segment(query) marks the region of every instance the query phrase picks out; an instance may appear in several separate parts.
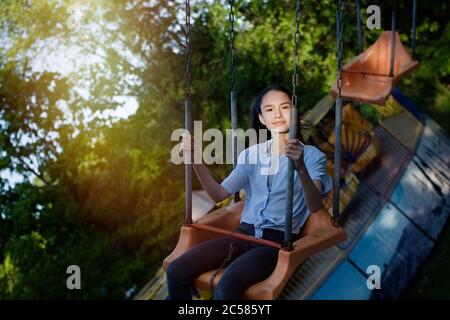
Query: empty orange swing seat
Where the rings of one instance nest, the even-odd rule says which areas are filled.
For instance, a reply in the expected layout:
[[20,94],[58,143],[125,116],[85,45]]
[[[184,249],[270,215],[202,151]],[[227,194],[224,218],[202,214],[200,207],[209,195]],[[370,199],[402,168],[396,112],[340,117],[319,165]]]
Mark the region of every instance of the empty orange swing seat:
[[[389,77],[390,65],[391,37],[391,31],[384,31],[380,36],[375,43],[362,53],[354,58],[343,67],[342,78],[342,95],[343,99],[353,101],[373,104],[384,105],[393,88],[401,78],[418,67],[418,61],[413,60],[410,53],[405,49],[400,40],[399,34],[395,31],[394,52],[394,61],[393,76]],[[337,82],[335,82],[330,93],[336,98],[338,93],[337,86]]]

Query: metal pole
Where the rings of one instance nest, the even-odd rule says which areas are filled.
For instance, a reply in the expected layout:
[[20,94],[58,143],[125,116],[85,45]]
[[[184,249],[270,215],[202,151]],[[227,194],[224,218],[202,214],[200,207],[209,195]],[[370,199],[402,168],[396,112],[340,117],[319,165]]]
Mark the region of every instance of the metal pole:
[[[192,224],[192,161],[193,157],[192,155],[192,151],[189,151],[185,156],[185,189],[186,193],[185,204],[185,224]],[[192,116],[191,101],[185,101],[185,129],[189,131],[190,134],[192,134]]]
[[393,77],[395,60],[395,43],[396,23],[396,1],[394,1],[393,6],[392,12],[391,27],[391,39],[390,62],[389,77]]
[[[293,249],[292,248],[292,222],[293,200],[294,178],[294,173],[295,167],[292,159],[289,159],[288,163],[287,180],[287,199],[285,215],[286,224],[285,229],[285,243],[284,247],[289,250]],[[297,119],[297,108],[292,106],[291,111],[291,119],[289,133],[289,139],[296,139],[297,131],[297,125],[295,119]]]
[[[185,128],[191,135],[193,130],[192,119],[191,92],[190,87],[190,62],[191,58],[190,53],[190,0],[186,0],[185,34],[186,40],[186,56],[185,77],[186,85],[185,108]],[[186,193],[185,202],[185,219],[184,223],[188,225],[192,223],[192,158],[192,149],[185,157],[185,195]]]
[[341,142],[342,120],[342,97],[338,97],[336,100],[335,109],[335,139],[334,162],[334,166],[333,189],[333,221],[336,226],[339,220],[340,208],[340,178],[341,156]]
[[416,24],[417,6],[417,0],[413,0],[412,20],[412,27],[411,44],[412,54],[413,58],[415,56],[416,36]]
[[[233,168],[236,168],[238,155],[237,152],[237,137],[236,132],[238,126],[237,111],[237,100],[236,77],[235,52],[235,48],[234,39],[235,39],[234,32],[234,0],[229,0],[230,10],[229,14],[230,30],[229,36],[230,40],[230,56],[231,64],[230,62],[231,70],[231,92],[230,103],[231,113],[232,135],[232,150],[233,164]],[[239,191],[234,194],[234,201],[237,202],[240,200]]]
[[356,19],[357,23],[358,41],[358,50],[360,54],[362,51],[362,31],[361,24],[360,5],[360,0],[356,0]]
[[340,197],[340,178],[341,156],[341,144],[342,110],[342,79],[343,59],[342,55],[343,51],[343,14],[344,4],[343,0],[339,0],[338,5],[338,18],[337,22],[339,31],[337,39],[338,45],[338,70],[337,85],[338,93],[335,106],[335,138],[334,161],[333,197],[333,226],[339,226],[339,217],[340,205],[339,201]]
[[[237,137],[236,133],[237,127],[237,94],[236,90],[232,90],[231,93],[231,113],[232,135],[232,146],[233,164],[233,168],[236,168],[238,155],[237,154]],[[240,200],[239,191],[234,194],[234,199],[236,203]]]

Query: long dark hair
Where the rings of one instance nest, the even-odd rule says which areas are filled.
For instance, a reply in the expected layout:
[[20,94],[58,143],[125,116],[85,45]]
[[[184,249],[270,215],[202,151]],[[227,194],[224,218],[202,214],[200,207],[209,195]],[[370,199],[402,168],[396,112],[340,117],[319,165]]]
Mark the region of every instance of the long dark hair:
[[[255,97],[253,99],[251,103],[252,128],[256,130],[258,137],[258,142],[260,138],[259,135],[259,130],[263,129],[267,130],[267,135],[268,139],[271,139],[271,132],[267,128],[267,127],[260,122],[259,117],[262,114],[261,107],[262,100],[266,94],[270,91],[276,91],[283,92],[288,95],[291,100],[292,98],[292,93],[288,88],[281,84],[271,84],[264,89]],[[298,124],[297,135],[297,139],[304,143],[305,143],[302,138],[302,130],[303,126],[300,121],[300,115],[299,117],[300,112],[298,110],[297,115],[296,123]]]

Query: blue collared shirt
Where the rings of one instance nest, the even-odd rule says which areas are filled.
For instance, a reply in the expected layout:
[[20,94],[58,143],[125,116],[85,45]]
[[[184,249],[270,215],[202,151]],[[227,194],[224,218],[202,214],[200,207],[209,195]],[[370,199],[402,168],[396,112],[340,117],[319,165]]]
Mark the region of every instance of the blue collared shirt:
[[[286,193],[286,182],[288,162],[289,158],[284,154],[272,156],[269,150],[274,139],[270,139],[266,142],[254,145],[242,151],[239,156],[236,166],[227,178],[222,181],[221,185],[232,195],[243,187],[247,196],[240,221],[255,225],[255,237],[262,238],[263,229],[267,228],[284,231],[285,225]],[[320,180],[323,187],[322,195],[326,195],[332,188],[332,181],[326,170],[326,156],[316,146],[304,145],[304,161],[309,174],[313,180]],[[298,173],[294,169],[294,188],[292,230],[297,235],[310,213],[306,205]],[[269,174],[273,174],[271,187],[268,186],[268,178]]]

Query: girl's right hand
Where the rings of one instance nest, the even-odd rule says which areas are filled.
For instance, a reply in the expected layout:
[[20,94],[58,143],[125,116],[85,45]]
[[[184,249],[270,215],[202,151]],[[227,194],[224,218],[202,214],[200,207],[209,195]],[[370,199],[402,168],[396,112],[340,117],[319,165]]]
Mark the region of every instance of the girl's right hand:
[[187,129],[183,135],[183,139],[180,146],[180,152],[182,149],[184,153],[190,150],[192,150],[192,151],[197,149],[197,144],[196,146],[194,136],[191,136],[188,130],[187,132]]

